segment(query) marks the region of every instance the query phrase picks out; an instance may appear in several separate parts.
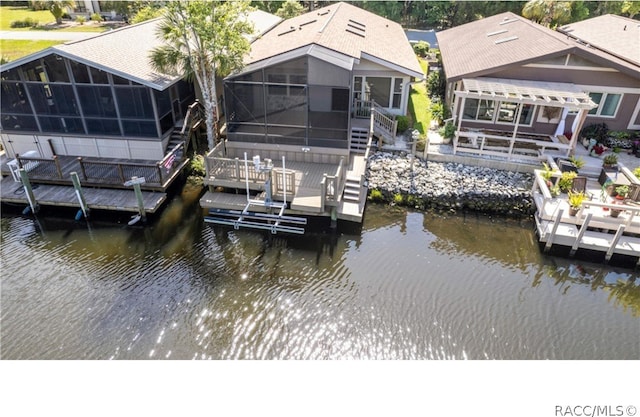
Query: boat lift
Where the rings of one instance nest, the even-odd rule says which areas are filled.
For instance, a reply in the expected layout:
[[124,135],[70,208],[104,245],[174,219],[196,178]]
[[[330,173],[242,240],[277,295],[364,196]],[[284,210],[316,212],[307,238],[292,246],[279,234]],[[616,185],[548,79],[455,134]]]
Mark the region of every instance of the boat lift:
[[[305,229],[294,225],[307,225],[307,219],[302,217],[285,216],[284,212],[287,206],[286,193],[286,181],[284,181],[284,202],[273,202],[271,184],[272,180],[273,164],[269,158],[261,161],[259,155],[253,157],[253,161],[256,172],[268,174],[265,184],[265,200],[251,199],[249,187],[249,171],[246,151],[244,154],[247,203],[242,211],[236,210],[210,209],[209,215],[204,218],[204,222],[222,225],[231,226],[236,230],[241,228],[269,230],[272,234],[281,233],[304,234]],[[249,211],[252,206],[259,206],[278,210],[277,214],[255,212]],[[285,175],[285,157],[282,156],[282,166],[283,178]]]

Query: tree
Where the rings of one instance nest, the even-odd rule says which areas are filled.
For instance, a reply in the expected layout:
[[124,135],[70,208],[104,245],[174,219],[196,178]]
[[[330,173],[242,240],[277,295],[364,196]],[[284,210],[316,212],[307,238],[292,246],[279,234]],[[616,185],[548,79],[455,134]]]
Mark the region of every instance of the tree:
[[633,19],[635,15],[640,13],[640,1],[624,1],[621,9],[622,13],[628,14],[629,18]]
[[58,25],[62,23],[62,18],[67,8],[71,8],[75,7],[75,1],[64,0],[62,1],[52,1],[48,2],[48,9],[54,17]]
[[535,22],[550,27],[555,27],[567,23],[571,20],[572,6],[571,2],[567,1],[543,0],[529,0],[522,9],[522,16]]
[[305,10],[303,6],[296,0],[286,0],[282,5],[276,12],[275,14],[283,19],[287,19],[295,17],[302,14]]
[[232,1],[222,2],[201,0],[193,1],[179,0],[168,3],[166,12],[158,30],[159,35],[165,40],[165,45],[153,49],[150,56],[153,67],[158,71],[169,74],[183,74],[188,81],[195,79],[200,89],[206,114],[206,125],[209,150],[216,146],[215,128],[217,109],[217,94],[215,82],[216,75],[223,77],[243,67],[243,58],[249,52],[250,46],[246,36],[253,33],[253,26],[248,21],[249,1]]

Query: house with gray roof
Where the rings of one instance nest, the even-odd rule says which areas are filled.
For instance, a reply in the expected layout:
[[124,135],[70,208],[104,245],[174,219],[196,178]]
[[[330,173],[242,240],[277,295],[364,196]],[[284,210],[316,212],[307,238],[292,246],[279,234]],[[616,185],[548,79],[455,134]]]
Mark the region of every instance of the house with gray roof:
[[424,74],[401,26],[393,22],[347,3],[341,2],[284,21],[253,43],[243,71],[225,78],[225,99],[227,119],[227,148],[241,147],[250,142],[253,149],[271,148],[275,145],[291,147],[290,152],[300,152],[301,148],[309,148],[308,153],[326,153],[348,156],[352,143],[352,129],[362,131],[353,118],[363,106],[369,108],[372,101],[388,116],[406,115],[411,82],[424,78]]
[[[367,195],[365,181],[366,155],[374,135],[380,140],[394,141],[398,116],[407,114],[409,94],[412,83],[424,79],[424,74],[403,29],[399,24],[344,2],[339,2],[284,21],[255,41],[241,71],[230,75],[223,80],[227,139],[208,154],[206,183],[211,188],[200,201],[201,206],[214,210],[214,218],[207,220],[241,227],[249,210],[273,211],[275,205],[292,213],[361,222]],[[244,214],[231,222],[216,210],[239,210]],[[235,189],[238,193],[216,192],[221,188],[227,191]],[[250,156],[254,162],[246,163]]]
[[[153,49],[162,45],[163,41],[157,34],[159,18],[99,34],[92,37],[55,46],[0,66],[2,98],[2,114],[0,122],[0,137],[9,157],[35,150],[41,158],[56,155],[69,155],[85,157],[101,157],[160,161],[167,154],[175,128],[179,129],[184,121],[188,106],[194,103],[198,93],[193,84],[184,81],[182,75],[161,74],[152,67],[149,56]],[[261,11],[253,11],[248,17],[254,24],[253,41],[283,19]]]
[[[521,156],[534,158],[549,149],[567,154],[575,145],[579,131],[583,126],[598,123],[606,123],[610,130],[640,130],[640,67],[638,57],[640,49],[640,28],[638,21],[609,15],[591,19],[565,26],[555,31],[509,12],[486,18],[437,33],[447,84],[446,100],[451,109],[457,130],[454,146],[463,152],[480,153],[480,148],[489,149],[506,136],[509,140],[502,144],[510,148],[523,148]],[[517,147],[530,140],[537,141],[538,150],[534,145]],[[492,149],[498,154],[504,150]],[[510,153],[509,158],[517,157]]]

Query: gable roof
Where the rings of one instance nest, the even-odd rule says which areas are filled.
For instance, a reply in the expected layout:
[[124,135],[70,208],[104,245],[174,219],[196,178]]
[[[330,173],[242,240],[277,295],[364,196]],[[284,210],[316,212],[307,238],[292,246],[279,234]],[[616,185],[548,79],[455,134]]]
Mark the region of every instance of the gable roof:
[[530,63],[543,59],[573,53],[603,65],[610,66],[639,79],[640,73],[638,66],[601,50],[580,43],[564,34],[555,31],[510,12],[506,12],[437,33],[442,58],[447,79],[451,81],[490,74],[505,67]]
[[250,54],[246,63],[251,64],[266,60],[285,53],[314,45],[327,49],[357,60],[364,58],[371,59],[412,76],[423,78],[422,70],[401,26],[387,19],[344,2],[339,2],[284,21],[253,43]]
[[559,32],[623,59],[640,66],[640,21],[616,15],[608,14],[566,25],[558,29]]
[[[149,56],[152,49],[163,45],[163,40],[157,36],[157,29],[162,18],[157,18],[148,21],[99,34],[89,38],[53,46],[47,49],[0,66],[0,71],[4,71],[51,54],[56,54],[117,75],[158,90],[163,90],[184,77],[180,75],[171,75],[160,73],[153,68],[150,62]],[[254,23],[255,31],[250,40],[269,30],[283,19],[259,10],[249,13],[248,19]]]

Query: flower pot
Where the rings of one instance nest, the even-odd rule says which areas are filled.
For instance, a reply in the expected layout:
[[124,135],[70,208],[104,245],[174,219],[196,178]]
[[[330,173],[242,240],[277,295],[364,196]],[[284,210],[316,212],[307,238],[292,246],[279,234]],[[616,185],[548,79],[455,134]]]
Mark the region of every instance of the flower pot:
[[622,211],[623,210],[611,209],[610,216],[610,217],[617,218]]
[[569,216],[576,216],[579,210],[579,208],[570,207],[569,210]]

